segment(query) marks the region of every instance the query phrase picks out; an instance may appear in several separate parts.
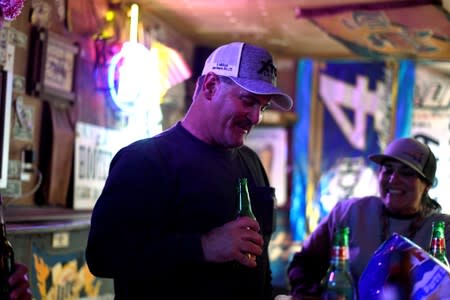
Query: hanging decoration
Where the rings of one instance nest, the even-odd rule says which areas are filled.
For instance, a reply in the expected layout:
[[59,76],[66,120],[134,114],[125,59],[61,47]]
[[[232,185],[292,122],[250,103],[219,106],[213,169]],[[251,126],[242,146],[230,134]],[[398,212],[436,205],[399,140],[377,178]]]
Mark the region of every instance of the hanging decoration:
[[19,16],[23,8],[25,0],[0,0],[1,17],[1,21],[5,20],[9,21],[13,20]]
[[322,65],[315,65],[309,60],[301,60],[298,68],[297,95],[297,107],[302,109],[297,113],[305,117],[294,127],[293,140],[294,154],[293,185],[290,212],[292,234],[294,241],[303,241],[329,213],[331,208],[338,202],[348,198],[366,195],[376,195],[376,167],[367,160],[368,154],[380,152],[380,145],[386,144],[386,134],[392,125],[391,118],[384,118],[393,108],[391,99],[387,97],[387,92],[390,88],[387,78],[392,76],[385,62],[359,62],[329,61]]
[[[305,17],[323,31],[357,55],[379,59],[394,58],[419,58],[423,59],[446,60],[450,51],[450,25],[447,12],[437,5],[432,5],[437,1],[427,0],[421,1],[392,1],[384,3],[373,3],[365,5],[353,5],[330,7],[326,9],[297,9],[297,17]],[[413,6],[413,15],[422,16],[419,18],[410,18]]]

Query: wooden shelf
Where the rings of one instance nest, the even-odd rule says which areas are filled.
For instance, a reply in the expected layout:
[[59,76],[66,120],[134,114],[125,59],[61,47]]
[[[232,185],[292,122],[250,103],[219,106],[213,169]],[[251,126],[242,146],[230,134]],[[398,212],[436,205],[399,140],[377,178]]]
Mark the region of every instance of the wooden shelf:
[[67,208],[55,207],[22,206],[8,206],[5,210],[5,217],[6,223],[34,223],[54,221],[64,221],[89,220],[91,216],[92,210],[76,210]]

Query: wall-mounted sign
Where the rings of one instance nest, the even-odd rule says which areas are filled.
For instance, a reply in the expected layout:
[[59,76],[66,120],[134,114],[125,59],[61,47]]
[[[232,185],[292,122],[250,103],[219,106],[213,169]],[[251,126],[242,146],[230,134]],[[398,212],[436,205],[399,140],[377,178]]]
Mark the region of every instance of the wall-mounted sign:
[[89,209],[93,207],[104,186],[108,172],[110,163],[113,157],[116,153],[125,144],[121,131],[109,129],[85,123],[76,123],[75,153],[74,176],[74,198],[73,203],[74,209]]
[[413,118],[411,129],[411,135],[428,145],[436,156],[437,160],[436,180],[435,184],[429,193],[431,197],[439,202],[442,207],[443,213],[450,213],[450,204],[447,200],[448,196],[447,185],[450,179],[450,111],[449,107],[450,99],[450,81],[449,77],[442,73],[420,66],[416,70],[416,75]]
[[11,104],[12,98],[12,78],[13,76],[12,71],[8,71],[0,69],[0,136],[0,142],[1,146],[0,149],[0,188],[6,188],[7,186],[9,153],[10,133]]
[[76,89],[75,82],[76,68],[79,52],[79,45],[64,37],[51,32],[44,28],[32,27],[30,38],[30,44],[29,69],[27,79],[27,91],[30,95],[37,96],[45,100],[50,100],[67,101],[70,103],[74,102],[76,97]]
[[272,186],[276,188],[276,203],[277,207],[284,207],[287,203],[287,155],[287,149],[288,145],[287,138],[287,129],[282,127],[257,127],[252,130],[246,139],[245,144],[253,149],[258,155],[266,171]]

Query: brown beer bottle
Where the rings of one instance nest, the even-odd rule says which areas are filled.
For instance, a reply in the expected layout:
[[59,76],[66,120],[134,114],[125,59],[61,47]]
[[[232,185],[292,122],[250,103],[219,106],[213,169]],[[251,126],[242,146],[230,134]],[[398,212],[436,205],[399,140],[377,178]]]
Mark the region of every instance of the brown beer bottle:
[[[243,216],[247,216],[255,220],[256,220],[256,218],[252,210],[250,198],[248,188],[248,182],[247,178],[239,178],[238,187],[238,196],[239,202],[238,213],[238,217]],[[256,256],[252,254],[248,253],[247,252],[248,257],[253,260],[256,260]]]
[[9,276],[12,274],[15,262],[14,261],[14,253],[13,248],[11,244],[7,238],[6,231],[6,225],[4,217],[4,211],[3,200],[0,194],[0,299],[9,299],[9,294],[10,288],[8,282]]

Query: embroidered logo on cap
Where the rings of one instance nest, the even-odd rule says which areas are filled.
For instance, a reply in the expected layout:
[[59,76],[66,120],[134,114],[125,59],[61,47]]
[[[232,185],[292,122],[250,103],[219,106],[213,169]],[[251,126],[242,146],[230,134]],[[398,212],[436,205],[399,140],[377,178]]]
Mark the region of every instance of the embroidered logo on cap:
[[232,72],[234,66],[224,63],[215,63],[217,64],[212,66],[212,70],[217,71],[223,71]]
[[262,66],[261,67],[257,72],[258,74],[262,74],[262,76],[270,78],[270,82],[273,84],[277,83],[276,82],[277,72],[277,70],[273,63],[272,59],[270,59],[266,61],[261,61]]

